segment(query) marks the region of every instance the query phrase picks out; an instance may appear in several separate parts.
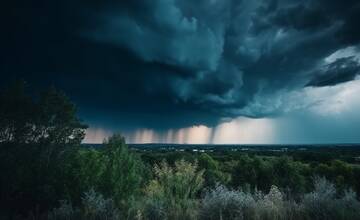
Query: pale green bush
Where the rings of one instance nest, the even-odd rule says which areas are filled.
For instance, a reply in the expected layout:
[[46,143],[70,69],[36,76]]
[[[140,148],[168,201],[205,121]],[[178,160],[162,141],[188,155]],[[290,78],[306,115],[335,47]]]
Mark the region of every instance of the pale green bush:
[[82,199],[83,212],[86,219],[114,219],[114,220],[119,218],[119,213],[118,209],[114,206],[114,203],[112,199],[108,199],[104,198],[102,194],[95,192],[92,188],[90,191],[85,193]]
[[245,219],[253,214],[256,202],[251,194],[240,191],[230,190],[224,186],[220,185],[217,185],[216,188],[207,192],[202,200],[202,203],[200,211],[200,215],[201,219],[230,219],[228,220],[237,219]]
[[278,219],[285,219],[285,206],[283,193],[275,186],[271,186],[271,188],[268,194],[262,196],[258,196],[256,203],[256,218],[261,219],[269,219],[273,220]]
[[360,204],[356,197],[356,193],[351,190],[345,191],[344,195],[340,197],[337,193],[335,186],[324,178],[316,177],[314,183],[314,191],[305,195],[303,201],[303,208],[306,216],[310,219],[322,220],[335,219],[345,220],[360,219]]
[[60,202],[60,207],[52,210],[48,215],[48,219],[55,220],[76,220],[80,219],[93,220],[116,220],[120,219],[120,214],[118,210],[114,205],[113,200],[104,198],[103,195],[96,192],[93,189],[83,194],[85,195],[82,198],[81,208],[74,208],[70,202],[65,200]]
[[93,190],[86,192],[82,198],[80,208],[74,208],[69,201],[61,201],[60,206],[48,214],[48,219],[55,220],[73,220],[77,219],[102,220],[132,219],[141,220],[193,220],[197,219],[210,220],[306,220],[355,220],[360,219],[360,203],[357,199],[355,191],[347,190],[341,195],[336,192],[335,185],[323,178],[315,178],[313,191],[304,195],[302,199],[295,201],[290,198],[286,198],[285,194],[276,186],[272,186],[268,193],[256,190],[254,192],[230,189],[224,186],[220,185],[205,192],[203,198],[199,199],[199,194],[203,181],[203,171],[199,171],[196,163],[191,163],[181,160],[171,166],[164,162],[154,167],[155,178],[145,187],[143,197],[138,197],[138,200],[128,200],[130,209],[128,213],[120,213],[112,199],[107,198]]
[[303,201],[304,210],[311,219],[335,219],[335,211],[337,207],[336,200],[336,190],[335,186],[324,178],[320,178],[316,177],[314,184],[314,191],[305,195]]
[[174,167],[169,166],[166,162],[162,162],[159,167],[157,164],[154,168],[155,179],[150,182],[146,188],[145,191],[146,196],[144,200],[143,215],[145,219],[197,219],[198,205],[198,201],[195,199],[204,182],[203,175],[203,170],[199,171],[198,168],[197,163],[190,163],[183,160],[176,161]]

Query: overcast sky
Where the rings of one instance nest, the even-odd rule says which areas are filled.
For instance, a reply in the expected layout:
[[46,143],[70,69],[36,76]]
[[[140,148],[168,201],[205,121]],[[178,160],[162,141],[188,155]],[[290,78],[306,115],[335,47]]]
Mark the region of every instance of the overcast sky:
[[85,142],[98,142],[115,132],[122,132],[129,142],[224,143],[343,143],[360,142],[360,2],[356,0],[252,0],[163,0],[99,1],[95,0],[31,1],[14,0],[9,2],[7,7],[2,7],[0,54],[1,88],[17,78],[25,79],[32,90],[39,91],[51,85],[64,90],[79,107],[79,116],[90,125]]

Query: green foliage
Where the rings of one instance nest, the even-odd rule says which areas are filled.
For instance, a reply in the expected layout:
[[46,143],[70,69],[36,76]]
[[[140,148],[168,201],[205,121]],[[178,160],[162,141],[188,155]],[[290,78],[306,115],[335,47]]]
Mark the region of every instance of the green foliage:
[[104,195],[104,196],[113,198],[116,205],[125,210],[129,201],[140,192],[143,183],[145,174],[144,169],[145,168],[142,162],[137,155],[129,151],[124,139],[121,135],[116,134],[105,141],[103,149],[80,149],[71,157],[71,161],[68,161],[67,172],[70,178],[68,182],[67,187],[70,197],[74,202],[79,203],[81,193],[94,189]]
[[327,219],[342,219],[347,220],[356,219],[360,219],[360,202],[356,199],[356,195],[351,189],[347,189],[341,198],[337,193],[335,186],[330,182],[324,178],[317,177],[314,181],[314,191],[310,193],[304,195],[303,203],[304,215],[310,219],[326,220]]
[[206,219],[210,220],[225,219],[231,220],[248,218],[254,214],[255,208],[255,200],[251,194],[241,191],[231,190],[226,187],[222,185],[217,185],[214,189],[208,190],[205,194],[201,204],[200,213],[200,218],[205,220]]
[[202,186],[204,181],[203,176],[203,170],[198,171],[198,167],[197,163],[192,164],[183,160],[176,161],[174,167],[169,166],[166,162],[162,162],[160,166],[156,165],[154,168],[155,179],[149,183],[145,190],[146,198],[145,197],[144,217],[151,219],[196,219],[196,208],[198,204],[196,199],[195,199]]
[[207,192],[202,200],[202,205],[200,211],[201,219],[230,219],[277,220],[283,219],[290,220],[306,220],[310,219],[323,220],[333,219],[336,220],[360,219],[360,203],[356,198],[354,191],[348,190],[343,196],[338,195],[334,186],[324,178],[315,178],[314,187],[313,191],[304,195],[304,198],[296,202],[294,200],[286,198],[285,193],[273,185],[268,193],[264,193],[261,191],[247,192],[236,190],[230,190],[223,186],[218,186],[214,189]]
[[102,175],[105,169],[105,163],[104,165],[101,151],[94,149],[89,149],[81,148],[76,151],[69,157],[63,168],[66,174],[65,187],[66,196],[76,205],[80,204],[81,198],[82,193],[94,189],[98,190],[100,184],[102,180]]
[[209,155],[205,153],[201,154],[198,159],[200,168],[204,169],[204,170],[205,187],[214,187],[217,183],[225,184],[229,183],[231,178],[230,174],[225,172],[220,169],[219,162],[215,160]]
[[37,104],[37,112],[38,116],[36,119],[34,134],[35,132],[35,140],[48,145],[76,145],[80,144],[83,139],[85,135],[84,129],[88,127],[82,123],[76,116],[76,108],[74,104],[65,96],[65,94],[57,90],[52,86],[49,90],[42,94],[38,103]]
[[283,188],[287,188],[292,191],[292,192],[297,194],[305,192],[306,183],[305,180],[305,172],[307,171],[307,167],[304,165],[298,162],[296,162],[287,157],[281,157],[273,163],[273,168],[275,176],[275,185],[279,186]]
[[144,166],[142,162],[136,154],[130,153],[125,143],[125,139],[119,135],[114,135],[108,139],[105,143],[104,151],[102,153],[102,163],[105,168],[102,173],[100,187],[101,192],[108,196],[112,196],[117,204],[125,205],[129,198],[134,195],[138,193],[140,189],[143,182],[144,170]]
[[106,199],[103,195],[96,192],[92,189],[89,191],[84,193],[84,195],[82,198],[82,205],[83,211],[85,218],[90,220],[93,219],[119,219],[120,214],[115,205],[112,199]]
[[72,203],[66,200],[62,200],[59,207],[54,209],[47,214],[47,219],[52,220],[76,220],[80,219],[87,220],[120,220],[121,216],[119,211],[114,204],[113,200],[105,198],[102,194],[98,193],[92,189],[84,194],[81,201],[80,208],[73,207]]
[[257,185],[256,184],[256,181],[258,177],[256,170],[256,168],[253,164],[254,160],[248,156],[246,155],[240,158],[237,162],[236,166],[234,168],[232,183],[233,186],[236,187],[242,186],[245,184],[249,184],[253,186]]
[[356,179],[354,178],[353,167],[352,167],[348,164],[342,161],[338,160],[334,160],[327,164],[321,164],[315,168],[315,174],[320,176],[324,176],[328,179],[334,182],[335,182],[337,189],[341,191],[344,191],[344,189],[350,186],[356,185]]
[[240,157],[233,169],[233,176],[232,187],[243,187],[248,183],[253,189],[256,188],[265,191],[269,191],[272,185],[276,185],[284,189],[288,189],[292,193],[299,194],[304,192],[308,187],[307,183],[307,179],[309,175],[309,167],[302,163],[294,161],[290,157],[269,158],[269,159],[257,157],[252,158],[247,155]]
[[19,81],[13,85],[6,89],[0,92],[0,142],[1,202],[6,211],[11,213],[16,212],[22,214],[35,209],[39,212],[53,206],[64,193],[64,184],[63,179],[67,179],[62,168],[69,154],[80,144],[85,132],[86,126],[77,118],[75,105],[71,103],[67,97],[62,93],[52,88],[36,99],[26,94],[26,89],[25,82]]

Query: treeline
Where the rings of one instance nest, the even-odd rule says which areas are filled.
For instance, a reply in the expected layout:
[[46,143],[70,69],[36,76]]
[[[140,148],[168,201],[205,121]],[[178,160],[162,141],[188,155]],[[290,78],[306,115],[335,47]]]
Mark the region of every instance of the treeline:
[[76,108],[64,94],[52,88],[38,97],[28,97],[23,81],[0,92],[0,156],[1,190],[0,219],[231,219],[360,219],[360,204],[355,191],[359,192],[359,168],[338,160],[327,163],[311,163],[296,161],[289,157],[268,157],[252,155],[241,155],[227,158],[204,154],[175,153],[157,154],[138,153],[128,148],[122,135],[115,135],[106,140],[102,148],[93,148],[81,146],[81,141],[84,136],[86,127],[76,116]]
[[335,184],[338,191],[343,192],[346,188],[351,188],[360,193],[360,166],[356,164],[351,164],[338,159],[327,160],[323,162],[314,158],[310,161],[306,160],[305,161],[285,155],[275,156],[265,156],[260,152],[256,154],[251,154],[235,152],[226,152],[222,154],[216,153],[165,152],[140,152],[141,157],[144,162],[153,165],[165,160],[172,164],[177,160],[184,159],[191,162],[198,161],[202,169],[205,169],[206,186],[214,187],[218,182],[228,187],[233,188],[245,187],[252,190],[258,189],[266,192],[270,190],[271,186],[275,185],[285,190],[294,197],[298,197],[305,193],[313,189],[313,179],[317,176],[324,177]]

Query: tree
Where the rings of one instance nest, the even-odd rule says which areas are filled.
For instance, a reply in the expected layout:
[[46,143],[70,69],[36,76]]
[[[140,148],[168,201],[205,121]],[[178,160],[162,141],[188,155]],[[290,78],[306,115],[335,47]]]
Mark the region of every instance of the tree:
[[106,196],[112,196],[117,204],[121,206],[125,205],[131,197],[138,193],[142,183],[143,183],[144,170],[144,166],[142,162],[138,156],[130,152],[127,146],[126,146],[124,137],[118,134],[117,133],[104,142],[104,150],[102,153],[102,162],[105,168],[101,177],[100,189],[104,194]]
[[26,85],[24,81],[18,81],[13,84],[7,88],[0,92],[0,143],[4,143],[13,142],[23,143],[30,139],[32,132],[33,128],[31,126],[34,122],[33,118],[35,114],[35,104],[30,96],[26,95],[25,92]]
[[298,162],[294,162],[293,160],[288,157],[281,157],[274,160],[273,166],[275,181],[275,185],[276,185],[283,188],[288,188],[291,192],[296,193],[303,193],[305,190],[306,184],[304,175],[301,172],[306,170],[306,166]]
[[80,144],[85,135],[85,129],[88,127],[80,121],[76,114],[76,106],[66,97],[64,93],[57,90],[53,87],[41,95],[39,101],[26,94],[26,83],[23,81],[18,81],[0,93],[0,143],[29,144],[62,145],[76,145]]
[[53,86],[49,90],[42,94],[40,100],[38,104],[38,109],[39,115],[35,124],[35,128],[36,140],[46,144],[67,145],[76,145],[80,144],[83,139],[85,135],[85,129],[88,127],[78,119],[76,115],[77,110],[76,107],[63,92],[56,90]]
[[232,186],[236,188],[241,186],[245,186],[245,184],[250,184],[250,186],[255,187],[256,185],[257,173],[252,163],[253,163],[253,159],[248,156],[249,155],[245,155],[240,157],[238,162],[234,169],[232,182]]
[[200,167],[205,170],[204,171],[205,187],[213,187],[217,184],[219,183],[224,184],[228,183],[230,180],[230,175],[227,173],[223,172],[220,170],[218,161],[214,160],[211,156],[205,153],[204,153],[199,156],[199,167]]
[[5,208],[14,212],[27,212],[32,209],[45,209],[57,202],[58,196],[63,194],[63,169],[65,159],[70,151],[80,144],[85,134],[85,129],[88,127],[82,123],[76,114],[76,106],[62,93],[52,87],[38,98],[28,95],[25,81],[18,81],[0,92],[0,150],[1,194],[1,201]]

